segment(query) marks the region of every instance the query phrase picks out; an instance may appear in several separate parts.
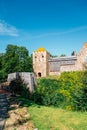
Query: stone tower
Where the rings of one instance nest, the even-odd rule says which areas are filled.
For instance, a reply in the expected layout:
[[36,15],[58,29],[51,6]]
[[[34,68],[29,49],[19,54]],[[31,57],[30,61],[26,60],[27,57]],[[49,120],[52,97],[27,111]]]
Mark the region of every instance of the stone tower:
[[35,73],[37,77],[46,77],[49,73],[49,65],[48,60],[50,57],[49,51],[48,53],[44,48],[39,48],[39,49],[33,52],[33,68]]

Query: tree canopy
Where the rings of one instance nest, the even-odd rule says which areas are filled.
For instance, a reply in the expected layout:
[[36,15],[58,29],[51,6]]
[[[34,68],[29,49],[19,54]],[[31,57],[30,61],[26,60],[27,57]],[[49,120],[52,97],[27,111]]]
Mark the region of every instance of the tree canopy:
[[61,54],[60,57],[66,57],[66,54]]
[[27,47],[24,47],[20,46],[20,47],[16,45],[12,45],[10,44],[8,45],[7,45],[5,54],[1,55],[0,56],[0,78],[2,78],[6,77],[8,73],[19,72],[29,72],[33,71],[32,64],[32,59],[30,55],[29,57],[29,53],[27,49],[25,48]]

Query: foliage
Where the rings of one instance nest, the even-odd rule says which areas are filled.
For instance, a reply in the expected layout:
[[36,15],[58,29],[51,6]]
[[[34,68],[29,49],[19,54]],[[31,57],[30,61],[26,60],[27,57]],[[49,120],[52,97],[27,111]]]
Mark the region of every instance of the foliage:
[[43,78],[38,80],[38,84],[39,84],[35,91],[34,95],[35,99],[34,97],[35,101],[35,102],[46,105],[57,105],[57,107],[59,103],[62,99],[60,101],[58,97],[60,97],[60,93],[59,95],[58,91],[60,87],[60,85],[58,88],[58,81],[53,79],[49,79]]
[[83,74],[82,81],[83,85],[81,89],[80,90],[79,94],[75,95],[74,99],[75,97],[75,101],[74,106],[77,107],[78,110],[84,110],[82,111],[87,110],[87,69],[86,69]]
[[38,79],[38,86],[35,91],[32,98],[36,103],[46,105],[48,106],[51,105],[64,108],[68,110],[84,110],[85,108],[84,104],[86,99],[85,98],[83,103],[83,87],[84,89],[83,84],[83,79],[84,73],[79,71],[80,72],[63,72],[60,77],[53,79],[55,78],[44,78]]
[[63,72],[60,77],[58,76],[50,76],[46,78],[39,78],[38,81],[38,86],[35,90],[33,94],[31,96],[28,90],[21,80],[21,79],[12,82],[11,85],[17,93],[21,95],[26,98],[28,98],[36,103],[41,105],[52,106],[52,105],[54,106],[63,108],[67,110],[83,110],[81,111],[87,110],[87,78],[87,71],[81,72],[83,71],[78,71],[80,72]]
[[0,54],[0,82],[3,82],[5,80],[6,76],[6,75],[3,65],[3,60],[4,54]]
[[60,57],[66,57],[66,54],[61,54]]
[[[83,71],[78,71],[80,72],[63,72],[60,77],[58,76],[50,76],[46,78],[39,78],[38,81],[38,87],[37,87],[32,95],[30,95],[28,89],[26,89],[25,85],[22,83],[20,79],[16,82],[13,82],[12,86],[16,91],[18,93],[22,95],[23,97],[28,98],[38,104],[48,106],[54,106],[63,108],[67,110],[80,110],[82,111],[87,110],[87,77],[87,71],[81,72]],[[16,89],[15,87],[16,85]]]
[[11,44],[7,45],[6,52],[5,54],[1,55],[0,56],[0,79],[6,78],[6,77],[8,73],[19,72],[29,72],[33,71],[32,66],[32,60],[31,56],[29,56],[28,50],[24,47],[20,46],[20,47],[16,45],[9,45]]
[[20,76],[18,79],[16,79],[12,80],[10,84],[10,88],[12,91],[12,93],[16,95],[17,94],[18,94],[25,98],[29,98],[30,93],[29,92],[29,88],[26,87],[26,84],[24,84],[22,79],[21,78]]
[[58,57],[58,55],[54,55],[50,54],[50,57],[54,58]]
[[82,82],[83,72],[66,72],[62,73],[60,77],[61,87],[60,92],[64,97],[65,107],[68,108],[67,105],[71,106],[71,109],[77,109],[72,107],[74,107],[75,99],[76,99],[75,96],[78,95],[79,97],[80,93],[81,89],[82,89],[83,83]]

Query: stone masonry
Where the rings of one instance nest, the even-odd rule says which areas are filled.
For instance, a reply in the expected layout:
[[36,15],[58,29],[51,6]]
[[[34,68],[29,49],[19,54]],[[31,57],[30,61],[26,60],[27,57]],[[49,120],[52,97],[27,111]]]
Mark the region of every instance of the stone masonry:
[[26,86],[29,90],[31,94],[34,90],[34,87],[37,86],[37,82],[36,77],[34,73],[26,72],[17,72],[15,73],[8,74],[8,76],[7,81],[10,82],[14,80],[19,78],[19,76],[22,80],[25,85],[26,83]]
[[46,50],[44,48],[40,48],[37,50],[33,52],[33,68],[35,73],[37,77],[46,77],[48,75],[57,75],[61,73],[61,72],[74,71],[83,70],[83,66],[86,62],[87,64],[87,43],[84,43],[83,47],[81,49],[78,53],[68,57],[54,57],[56,58],[51,57],[50,53]]

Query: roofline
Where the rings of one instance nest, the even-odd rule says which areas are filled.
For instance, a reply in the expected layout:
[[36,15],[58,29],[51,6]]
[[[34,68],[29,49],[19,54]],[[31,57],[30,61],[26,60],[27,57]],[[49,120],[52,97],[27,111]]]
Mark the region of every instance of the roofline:
[[71,56],[69,57],[61,57],[51,58],[48,60],[49,62],[54,61],[69,61],[70,59],[73,60],[77,60],[77,56]]

